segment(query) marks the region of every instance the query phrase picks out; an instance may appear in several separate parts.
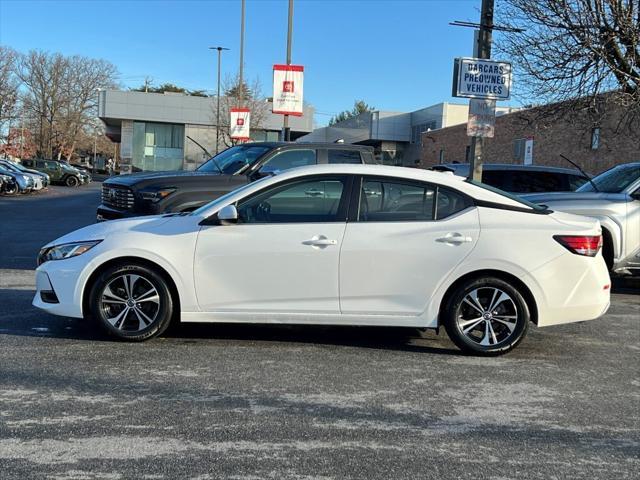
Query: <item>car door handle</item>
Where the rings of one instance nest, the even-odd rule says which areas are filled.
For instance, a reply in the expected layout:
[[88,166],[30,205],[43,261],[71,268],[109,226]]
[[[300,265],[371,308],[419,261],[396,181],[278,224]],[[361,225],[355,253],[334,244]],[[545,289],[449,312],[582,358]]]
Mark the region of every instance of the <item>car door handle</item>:
[[448,233],[443,237],[436,239],[437,242],[450,244],[451,245],[458,245],[464,243],[469,243],[474,240],[470,237],[461,235],[461,234],[456,232],[454,233]]
[[305,195],[314,197],[321,196],[325,193],[324,192],[316,189],[312,189],[305,191]]
[[317,235],[312,238],[308,240],[303,241],[302,244],[322,248],[333,245],[337,245],[337,240],[329,239],[323,235]]

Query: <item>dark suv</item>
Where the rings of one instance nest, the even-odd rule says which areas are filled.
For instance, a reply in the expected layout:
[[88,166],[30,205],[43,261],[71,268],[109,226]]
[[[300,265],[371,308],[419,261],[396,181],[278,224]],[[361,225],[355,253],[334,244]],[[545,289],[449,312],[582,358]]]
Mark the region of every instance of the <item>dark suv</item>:
[[97,221],[136,216],[191,211],[242,185],[272,174],[292,168],[311,165],[336,163],[371,164],[375,163],[373,149],[367,146],[351,145],[335,143],[305,143],[257,142],[231,147],[210,159],[194,171],[145,172],[113,177],[102,183],[102,201],[97,210]]
[[[535,165],[499,164],[484,164],[483,169],[482,182],[507,192],[518,194],[540,192],[551,192],[574,191],[590,180],[579,171],[573,169]],[[434,165],[430,170],[443,171],[450,171],[457,175],[466,177],[469,172],[469,163],[455,164]]]

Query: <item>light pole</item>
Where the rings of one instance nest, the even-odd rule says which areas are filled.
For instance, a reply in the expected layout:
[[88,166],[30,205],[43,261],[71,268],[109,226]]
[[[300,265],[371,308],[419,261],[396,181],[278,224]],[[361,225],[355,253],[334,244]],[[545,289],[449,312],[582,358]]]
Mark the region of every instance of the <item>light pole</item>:
[[245,21],[245,0],[241,0],[241,25],[240,48],[240,53],[239,76],[239,107],[243,106],[244,89],[243,80],[244,56],[244,43]]
[[[292,35],[293,21],[293,0],[289,0],[288,15],[288,21],[287,44],[287,49],[286,64],[289,65],[291,64]],[[285,142],[290,140],[289,116],[285,114],[283,123],[284,137]]]
[[221,72],[221,54],[223,50],[230,50],[227,48],[219,46],[215,47],[208,47],[213,50],[217,50],[218,54],[217,63],[217,86],[216,109],[216,139],[215,154],[217,155],[219,151],[219,136],[220,114],[220,94]]

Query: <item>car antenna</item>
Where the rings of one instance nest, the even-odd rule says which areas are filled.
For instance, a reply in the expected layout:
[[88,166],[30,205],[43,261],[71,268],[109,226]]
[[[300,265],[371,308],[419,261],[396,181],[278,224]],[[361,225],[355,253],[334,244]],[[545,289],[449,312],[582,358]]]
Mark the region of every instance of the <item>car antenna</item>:
[[579,165],[572,161],[564,155],[560,153],[560,157],[562,158],[571,164],[579,170],[588,180],[596,192],[600,192],[596,185],[591,178]]

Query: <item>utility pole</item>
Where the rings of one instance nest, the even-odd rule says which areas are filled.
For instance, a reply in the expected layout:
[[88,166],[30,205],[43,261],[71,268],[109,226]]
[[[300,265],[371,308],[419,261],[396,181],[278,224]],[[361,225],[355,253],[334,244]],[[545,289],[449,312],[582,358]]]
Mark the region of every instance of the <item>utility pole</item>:
[[[477,43],[474,47],[474,55],[482,59],[490,59],[491,55],[492,38],[494,5],[494,0],[482,0],[481,12],[480,27]],[[484,161],[485,145],[485,141],[484,137],[474,137],[471,138],[469,165],[469,180],[482,181],[482,168]]]
[[239,99],[239,107],[243,107],[244,93],[243,75],[244,59],[244,43],[245,21],[245,0],[241,0],[241,25],[240,48],[240,54],[239,77],[239,93],[238,91]]
[[[287,41],[287,45],[286,64],[289,65],[291,64],[292,36],[293,22],[293,0],[289,0],[288,13],[288,22]],[[285,114],[283,122],[283,131],[284,141],[290,141],[289,115]]]
[[215,154],[217,155],[219,151],[219,136],[220,114],[220,95],[221,73],[221,54],[223,50],[228,50],[230,49],[219,46],[215,47],[209,47],[210,49],[217,50],[218,54],[217,63],[217,85],[216,108],[216,139]]

